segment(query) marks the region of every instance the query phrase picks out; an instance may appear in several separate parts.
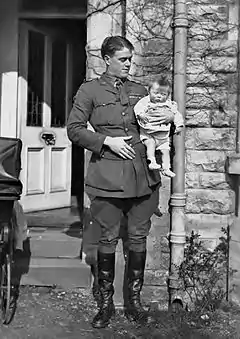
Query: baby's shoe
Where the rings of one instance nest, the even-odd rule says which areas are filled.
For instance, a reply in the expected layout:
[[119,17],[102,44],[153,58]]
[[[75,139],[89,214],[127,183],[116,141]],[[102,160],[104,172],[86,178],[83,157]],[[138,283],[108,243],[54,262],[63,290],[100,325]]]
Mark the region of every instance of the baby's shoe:
[[157,170],[161,169],[161,165],[158,164],[155,159],[149,159],[148,157],[148,166],[150,170]]
[[163,169],[162,172],[162,174],[168,177],[172,178],[176,176],[176,174],[169,169]]

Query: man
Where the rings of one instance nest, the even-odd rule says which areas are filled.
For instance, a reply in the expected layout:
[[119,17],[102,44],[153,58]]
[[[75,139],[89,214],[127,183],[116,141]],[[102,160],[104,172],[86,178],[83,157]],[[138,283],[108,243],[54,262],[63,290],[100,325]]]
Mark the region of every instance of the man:
[[[72,110],[69,117],[67,129],[70,141],[93,152],[89,165],[86,180],[86,192],[94,198],[91,203],[90,209],[92,225],[101,226],[98,255],[98,275],[101,298],[100,308],[92,323],[93,327],[98,328],[106,327],[114,313],[113,295],[114,291],[113,285],[115,272],[115,251],[119,236],[120,219],[125,215],[128,222],[127,228],[128,238],[127,273],[128,297],[125,313],[129,320],[147,323],[152,321],[151,317],[143,308],[140,301],[140,293],[143,285],[146,256],[146,240],[151,224],[150,219],[158,204],[158,190],[160,183],[159,171],[149,171],[147,164],[145,146],[140,142],[139,129],[132,109],[139,99],[146,95],[147,91],[143,86],[132,81],[128,80],[133,50],[133,45],[126,39],[120,36],[111,36],[104,40],[101,49],[101,54],[106,66],[106,72],[99,78],[83,84],[78,91]],[[168,117],[164,114],[156,119],[156,124],[168,123],[173,120],[173,116]],[[88,120],[96,132],[88,130],[87,125]]]

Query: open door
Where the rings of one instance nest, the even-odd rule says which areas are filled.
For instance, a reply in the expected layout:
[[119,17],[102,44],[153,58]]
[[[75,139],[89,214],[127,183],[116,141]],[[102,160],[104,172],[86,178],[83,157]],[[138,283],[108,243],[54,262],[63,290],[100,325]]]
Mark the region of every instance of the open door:
[[33,211],[71,206],[71,144],[67,137],[66,122],[71,103],[71,46],[57,30],[42,29],[23,20],[20,24],[19,47],[19,76],[18,99],[18,135],[23,141],[21,178],[23,185],[23,192],[21,200],[25,211]]

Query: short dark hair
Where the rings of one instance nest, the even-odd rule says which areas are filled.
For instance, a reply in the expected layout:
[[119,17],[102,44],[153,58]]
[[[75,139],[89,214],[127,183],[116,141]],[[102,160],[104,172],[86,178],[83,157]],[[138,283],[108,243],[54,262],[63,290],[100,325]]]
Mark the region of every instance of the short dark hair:
[[124,49],[122,48],[126,48],[133,52],[134,48],[132,44],[129,40],[124,37],[120,36],[108,36],[110,37],[106,37],[103,42],[101,48],[101,55],[103,59],[106,55],[107,55],[111,57],[115,54],[115,52]]
[[149,91],[153,85],[153,84],[157,83],[159,86],[164,87],[169,87],[170,89],[171,85],[171,84],[166,75],[162,75],[154,79],[149,83],[148,87]]

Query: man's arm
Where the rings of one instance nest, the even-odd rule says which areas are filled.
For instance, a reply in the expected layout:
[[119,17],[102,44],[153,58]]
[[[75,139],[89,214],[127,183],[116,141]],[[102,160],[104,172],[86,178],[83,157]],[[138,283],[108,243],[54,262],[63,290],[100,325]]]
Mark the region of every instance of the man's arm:
[[91,131],[92,130],[87,129],[87,122],[89,121],[93,108],[93,103],[91,94],[94,89],[94,83],[88,82],[90,83],[84,83],[79,89],[76,95],[74,102],[73,107],[70,113],[67,124],[67,131],[69,139],[74,143],[95,153],[100,154],[105,140],[106,136],[100,133]]

